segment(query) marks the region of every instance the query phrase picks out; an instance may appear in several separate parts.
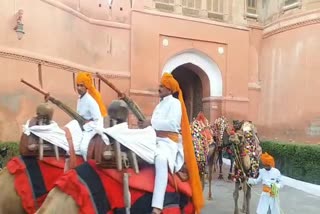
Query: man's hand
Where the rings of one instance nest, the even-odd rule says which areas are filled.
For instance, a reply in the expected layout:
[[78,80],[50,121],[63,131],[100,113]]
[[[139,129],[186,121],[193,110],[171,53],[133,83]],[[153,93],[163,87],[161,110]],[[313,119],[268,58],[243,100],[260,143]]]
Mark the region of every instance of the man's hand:
[[48,102],[50,98],[50,94],[48,94],[50,93],[46,94],[44,100],[45,98],[45,102]]
[[147,127],[151,125],[151,121],[150,120],[147,120],[143,121],[138,121],[138,127],[142,129]]

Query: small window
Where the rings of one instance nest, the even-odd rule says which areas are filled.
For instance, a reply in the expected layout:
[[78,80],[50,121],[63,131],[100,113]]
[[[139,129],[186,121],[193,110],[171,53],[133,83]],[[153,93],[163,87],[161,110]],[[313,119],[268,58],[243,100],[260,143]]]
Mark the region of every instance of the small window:
[[223,0],[207,0],[207,5],[208,11],[215,13],[218,13],[223,14]]
[[257,0],[247,0],[247,13],[254,14],[258,13],[257,12]]
[[197,10],[201,9],[201,0],[182,0],[182,7],[192,9],[197,9]]

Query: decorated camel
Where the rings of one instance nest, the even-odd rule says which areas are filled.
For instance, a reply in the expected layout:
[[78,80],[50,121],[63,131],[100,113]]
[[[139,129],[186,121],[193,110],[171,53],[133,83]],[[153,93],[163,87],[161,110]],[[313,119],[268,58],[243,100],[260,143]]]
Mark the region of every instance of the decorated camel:
[[232,144],[232,149],[235,155],[235,164],[234,175],[235,189],[233,195],[235,204],[235,208],[234,213],[238,214],[239,212],[238,204],[239,192],[242,189],[244,193],[244,197],[242,209],[242,213],[250,214],[251,187],[247,183],[249,177],[257,178],[259,170],[259,161],[262,151],[259,140],[257,134],[255,126],[250,122],[245,121],[245,122],[234,121],[234,130],[231,131],[230,135],[229,140]]
[[[136,139],[141,141],[151,139],[148,130],[153,128],[149,127],[142,129],[129,129],[127,124],[125,121],[112,127],[102,130],[111,142],[94,155],[101,156],[100,163],[91,160],[71,170],[62,176],[58,180],[41,207],[37,212],[38,214],[55,212],[72,214],[81,213],[129,213],[133,214],[148,213],[152,211],[151,204],[154,181],[154,165],[148,163],[137,155],[136,158],[130,158],[132,151],[129,144],[125,144],[123,138],[118,136],[124,136],[128,140],[128,136],[133,143]],[[194,208],[191,199],[192,194],[188,179],[188,175],[183,168],[178,174],[170,174],[165,196],[163,214],[177,214],[182,212],[188,214],[194,213]],[[92,145],[90,142],[89,147],[100,147],[98,142]],[[123,159],[120,163],[116,157],[117,153]],[[124,107],[121,112],[124,112]],[[153,143],[148,141],[147,143]]]
[[[56,146],[60,144],[53,144],[42,138],[48,129],[53,130],[60,136],[65,135],[65,132],[52,120],[53,116],[53,109],[47,103],[38,105],[36,113],[38,115],[28,121],[24,128],[24,132],[21,137],[19,146],[21,156],[12,158],[4,169],[0,173],[0,187],[2,191],[0,195],[0,213],[34,213],[38,207],[43,201],[47,194],[51,189],[56,179],[69,169],[83,162],[82,158],[75,155],[73,145],[65,143],[63,148]],[[33,133],[37,132],[38,136]]]
[[231,160],[231,165],[230,167],[228,179],[230,180],[232,176],[233,162],[232,153],[230,149],[230,145],[228,139],[229,135],[228,131],[229,127],[228,121],[224,116],[217,118],[214,122],[212,126],[212,128],[214,135],[216,146],[216,150],[215,148],[211,161],[210,159],[209,169],[213,169],[215,173],[217,169],[217,163],[219,163],[219,175],[218,179],[223,179],[222,167],[223,163],[223,155],[224,151],[227,155],[226,157]]
[[[199,112],[198,116],[194,119],[191,125],[191,131],[193,139],[194,148],[198,164],[201,180],[204,188],[205,177],[208,173],[209,188],[208,197],[209,200],[212,200],[212,185],[211,187],[213,171],[214,173],[216,170],[216,164],[219,160],[220,171],[219,178],[222,179],[222,151],[226,148],[230,147],[228,129],[228,120],[224,117],[220,117],[216,119],[212,126],[208,121],[202,112]],[[229,177],[227,178],[231,179],[233,167],[233,161],[230,157],[232,163],[230,167]]]
[[196,118],[194,118],[194,119],[190,125],[191,129],[192,139],[194,147],[195,154],[199,170],[202,185],[204,188],[205,178],[207,174],[207,169],[208,157],[210,157],[214,152],[215,147],[214,146],[213,134],[211,129],[210,124],[206,117],[205,117],[203,112],[199,112]]

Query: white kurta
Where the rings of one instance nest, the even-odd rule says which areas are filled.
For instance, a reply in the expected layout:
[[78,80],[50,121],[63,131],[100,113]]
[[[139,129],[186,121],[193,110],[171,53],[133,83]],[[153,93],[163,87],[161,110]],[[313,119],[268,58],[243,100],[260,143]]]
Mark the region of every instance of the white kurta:
[[97,134],[96,129],[100,127],[103,128],[103,118],[100,111],[99,106],[92,96],[87,92],[81,97],[79,97],[77,105],[77,113],[85,119],[90,121],[83,126],[84,130],[85,131],[81,131],[79,124],[74,120],[70,122],[65,126],[69,128],[71,133],[75,149],[76,154],[81,154],[86,160],[88,146],[92,137]]
[[[155,160],[155,169],[156,173],[154,191],[153,189],[152,207],[156,208],[161,209],[163,208],[165,192],[168,180],[168,166],[171,173],[175,172],[180,170],[183,165],[184,161],[184,156],[183,152],[182,139],[179,135],[179,143],[175,142],[168,138],[163,138],[157,137],[156,143]],[[171,95],[169,95],[161,100],[161,101],[156,107],[153,113],[151,120],[151,124],[153,128],[157,131],[166,131],[179,133],[181,126],[180,127],[182,115],[181,104],[179,100],[175,98]]]
[[[181,121],[182,115],[181,104],[179,100],[175,98],[171,95],[169,95],[161,100],[161,101],[156,107],[153,113],[151,120],[151,124],[153,128],[157,131],[167,131],[179,133],[181,126]],[[178,144],[175,142],[168,138],[161,138],[157,137],[157,147],[155,156],[160,154],[168,160],[169,170],[170,168],[171,173],[175,172],[180,170],[184,163],[184,156],[182,142],[182,137],[180,136]]]
[[[266,169],[260,169],[259,173],[259,177],[257,179],[249,178],[249,179],[248,183],[251,184],[255,185],[259,183],[261,183],[270,187],[271,187],[271,184],[275,184],[279,189],[283,187],[283,185],[281,181],[281,174],[279,170],[275,168],[271,168],[268,172]],[[279,196],[275,197],[270,197],[270,193],[262,192],[261,195],[257,209],[257,214],[267,214],[267,213],[269,209],[271,210],[271,214],[280,214],[280,209]]]

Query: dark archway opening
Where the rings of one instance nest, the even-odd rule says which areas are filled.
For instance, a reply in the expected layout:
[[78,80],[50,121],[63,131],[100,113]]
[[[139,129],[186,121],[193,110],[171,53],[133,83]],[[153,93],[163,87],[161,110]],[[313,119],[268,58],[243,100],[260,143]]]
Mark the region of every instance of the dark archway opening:
[[204,110],[203,109],[202,101],[203,95],[203,91],[202,82],[200,78],[193,70],[193,66],[188,65],[190,64],[186,64],[178,67],[174,70],[173,70],[172,74],[177,81],[178,81],[183,94],[184,101],[187,109],[188,116],[190,121],[192,121],[194,117],[196,117],[199,112]]

